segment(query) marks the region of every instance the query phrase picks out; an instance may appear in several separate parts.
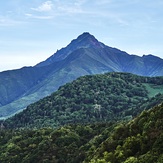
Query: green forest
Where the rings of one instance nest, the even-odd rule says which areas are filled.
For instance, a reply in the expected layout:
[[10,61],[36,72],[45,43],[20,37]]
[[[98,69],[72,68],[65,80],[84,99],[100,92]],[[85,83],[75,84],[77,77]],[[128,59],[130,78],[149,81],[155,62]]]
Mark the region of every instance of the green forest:
[[57,129],[47,128],[37,129],[23,130],[3,129],[1,125],[0,136],[0,163],[8,163],[6,162],[14,163],[31,163],[35,162],[40,163],[81,163],[79,162],[88,163],[156,163],[163,163],[163,128],[162,124],[163,120],[163,104],[161,104],[148,111],[144,111],[137,117],[129,122],[117,123],[112,123],[102,122],[90,124],[81,124],[67,125],[60,127]]
[[163,101],[163,77],[143,77],[127,73],[108,73],[100,75],[90,75],[81,77],[71,83],[69,83],[59,88],[59,90],[55,92],[51,95],[29,106],[22,112],[8,119],[4,123],[5,128],[34,128],[51,127],[56,128],[66,124],[83,123],[106,122],[114,122],[122,120],[130,120],[144,110],[149,109],[162,101]]
[[0,122],[0,163],[87,163],[162,163],[163,161],[163,101],[163,77],[144,77],[126,73],[105,73],[107,74],[83,76],[72,82],[60,87],[57,91],[41,100],[28,106],[25,110],[19,113],[14,116]]

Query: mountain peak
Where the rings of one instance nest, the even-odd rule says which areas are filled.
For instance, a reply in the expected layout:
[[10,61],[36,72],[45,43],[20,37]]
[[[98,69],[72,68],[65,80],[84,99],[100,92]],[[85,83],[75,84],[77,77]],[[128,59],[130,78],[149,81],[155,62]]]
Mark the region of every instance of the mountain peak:
[[94,46],[102,48],[103,46],[103,44],[98,41],[95,37],[88,32],[84,32],[84,33],[78,36],[76,40],[75,38],[71,43],[77,43],[79,46],[84,47],[82,46],[86,47],[90,47]]
[[78,36],[77,39],[80,39],[78,40],[83,39],[87,39],[85,38],[89,39],[87,38],[95,39],[95,37],[88,32],[84,32],[84,33]]
[[74,51],[82,48],[92,48],[97,49],[106,47],[105,46],[104,44],[100,42],[92,35],[88,32],[84,32],[84,33],[80,35],[75,39],[71,41],[69,45],[66,46],[66,47],[59,50],[50,57],[47,60],[40,63],[36,65],[36,67],[40,67],[48,65],[52,63],[60,61],[66,58],[70,54]]

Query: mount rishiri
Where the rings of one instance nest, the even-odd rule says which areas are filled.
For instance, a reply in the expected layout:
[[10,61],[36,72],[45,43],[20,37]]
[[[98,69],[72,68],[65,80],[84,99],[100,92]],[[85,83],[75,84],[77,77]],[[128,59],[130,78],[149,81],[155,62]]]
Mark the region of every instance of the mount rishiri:
[[143,55],[142,57],[135,55],[130,55],[127,53],[118,49],[110,47],[100,42],[92,35],[86,32],[76,38],[72,40],[70,44],[66,47],[59,50],[53,55],[46,60],[40,63],[33,67],[24,67],[20,69],[1,72],[0,75],[0,118],[5,118],[14,114],[26,108],[26,106],[48,95],[57,90],[60,86],[72,81],[81,76],[92,74],[102,74],[108,72],[126,72],[135,74],[143,76],[163,76],[163,59],[152,55]]

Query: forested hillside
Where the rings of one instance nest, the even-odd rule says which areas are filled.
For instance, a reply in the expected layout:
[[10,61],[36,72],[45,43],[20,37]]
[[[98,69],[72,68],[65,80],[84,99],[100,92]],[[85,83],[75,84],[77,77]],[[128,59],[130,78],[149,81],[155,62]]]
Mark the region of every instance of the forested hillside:
[[27,107],[27,109],[11,118],[7,119],[3,124],[6,128],[34,128],[51,127],[55,128],[62,125],[66,124],[83,123],[104,122],[124,120],[130,120],[143,110],[148,109],[157,104],[163,101],[163,95],[160,93],[163,93],[163,77],[143,77],[131,74],[125,73],[107,73],[100,75],[90,75],[82,77],[78,79],[59,88],[59,90],[51,95]]
[[[5,119],[10,116],[12,116],[21,111],[29,105],[49,95],[55,91],[61,86],[76,79],[81,76],[97,74],[102,74],[110,72],[122,72],[131,73],[143,76],[148,76],[152,77],[157,76],[163,76],[163,59],[160,58],[153,55],[143,55],[142,57],[135,55],[131,55],[125,52],[115,48],[110,47],[100,42],[92,35],[87,32],[85,32],[69,43],[66,47],[59,50],[51,56],[46,60],[40,63],[33,67],[25,67],[21,69],[10,71],[0,73],[0,119]],[[117,108],[120,110],[122,108]]]
[[104,122],[105,123],[82,124],[69,125],[63,126],[57,129],[47,128],[27,130],[10,130],[6,129],[1,124],[0,137],[0,163],[31,163],[29,162],[46,163],[44,162],[52,163],[107,163],[162,163],[163,159],[163,124],[162,126],[163,118],[163,104],[159,104],[159,105],[148,111],[144,111],[136,118],[132,120],[128,123],[121,123],[123,122],[117,124]]

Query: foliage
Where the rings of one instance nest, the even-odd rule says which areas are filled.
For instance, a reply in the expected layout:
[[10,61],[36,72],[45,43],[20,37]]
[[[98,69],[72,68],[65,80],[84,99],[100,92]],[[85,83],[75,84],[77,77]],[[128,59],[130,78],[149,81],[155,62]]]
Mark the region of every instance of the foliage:
[[157,163],[161,163],[163,158],[163,127],[162,122],[163,108],[163,104],[161,104],[148,111],[143,111],[139,116],[127,123],[118,123],[118,124],[103,122],[104,123],[81,124],[68,125],[57,128],[59,129],[48,128],[24,130],[17,130],[1,128],[0,133],[0,162],[3,163],[9,162],[12,163],[19,163],[17,162],[26,163],[34,162],[43,163],[47,162],[50,163],[81,163],[79,162],[88,163],[124,163],[151,163],[155,162]]
[[78,162],[82,162],[86,156],[87,150],[92,146],[97,148],[100,143],[105,139],[112,125],[111,123],[98,123],[90,125],[70,125],[62,127],[56,130],[50,128],[46,128],[34,130],[4,130],[6,129],[0,131],[0,163],[12,162],[11,163],[17,162],[21,162],[25,163],[30,162],[60,162],[64,163],[67,162],[71,163]]
[[162,120],[163,110],[163,103],[150,110],[151,111],[143,111],[138,117],[131,121],[127,124],[120,124],[114,128],[114,131],[111,136],[110,136],[104,141],[103,141],[93,154],[92,156],[88,156],[88,157],[85,161],[85,163],[91,161],[89,160],[96,162],[98,160],[103,160],[106,162],[110,161],[112,163],[147,163],[145,162],[151,163],[155,162],[160,163],[162,162],[163,144],[163,127],[162,123],[163,119]]
[[59,88],[59,90],[51,95],[27,107],[27,109],[11,118],[7,119],[4,123],[5,127],[10,128],[34,128],[51,127],[55,128],[61,126],[65,124],[84,123],[103,122],[107,121],[128,120],[135,116],[143,110],[148,109],[152,106],[160,102],[163,98],[162,94],[158,94],[156,98],[151,99],[148,95],[149,93],[147,87],[143,84],[153,85],[157,85],[157,92],[160,92],[159,88],[162,87],[163,81],[163,77],[152,77],[154,78],[137,76],[132,74],[124,73],[108,73],[100,75],[90,75],[82,77],[78,79]]

